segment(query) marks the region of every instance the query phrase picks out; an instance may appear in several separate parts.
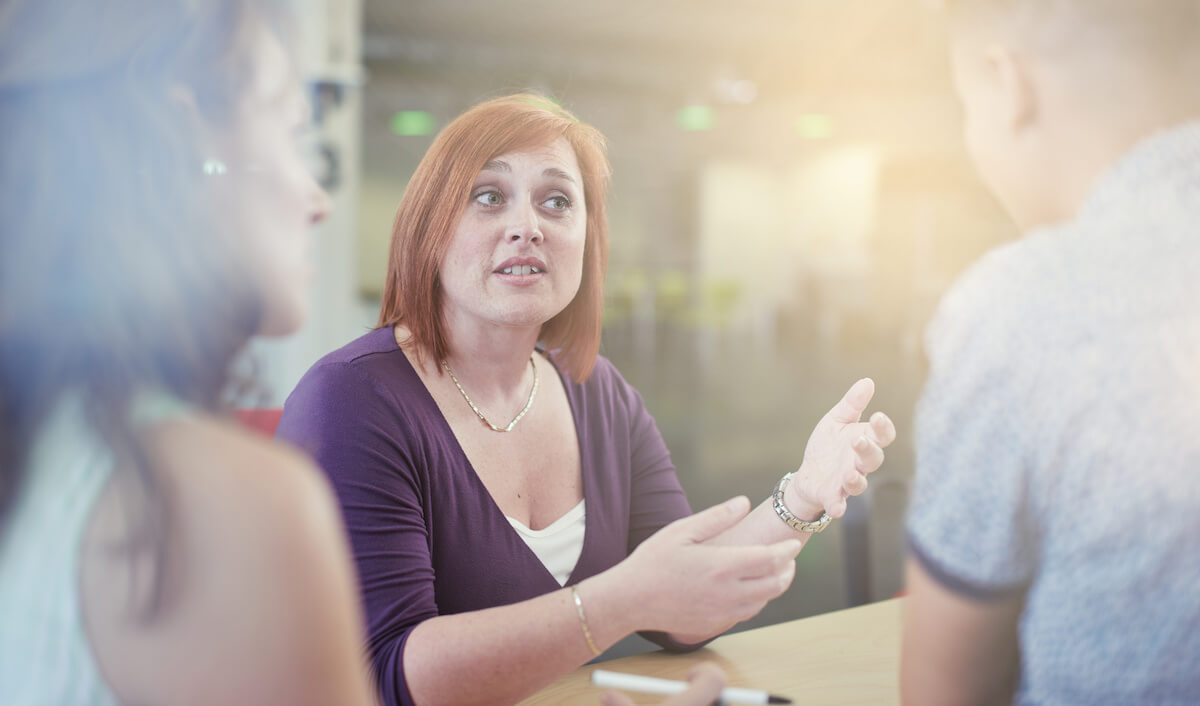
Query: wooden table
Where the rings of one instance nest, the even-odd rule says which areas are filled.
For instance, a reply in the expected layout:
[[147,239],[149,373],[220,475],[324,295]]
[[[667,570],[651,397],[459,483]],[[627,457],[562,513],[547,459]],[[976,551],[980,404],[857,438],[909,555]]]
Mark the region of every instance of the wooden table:
[[[899,703],[898,680],[902,599],[890,600],[725,636],[690,654],[674,655],[659,651],[581,667],[522,703],[531,706],[537,704],[598,704],[601,690],[590,685],[590,673],[598,668],[683,680],[692,664],[706,660],[717,662],[727,673],[730,685],[760,689],[792,699],[797,705],[862,706]],[[658,704],[666,697],[629,693],[636,704]]]

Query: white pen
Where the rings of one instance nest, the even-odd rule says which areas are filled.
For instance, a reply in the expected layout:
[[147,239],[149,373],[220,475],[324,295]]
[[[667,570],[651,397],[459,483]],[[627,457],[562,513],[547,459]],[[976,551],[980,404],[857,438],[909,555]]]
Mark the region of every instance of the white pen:
[[[685,691],[689,686],[688,682],[603,670],[594,670],[591,676],[592,685],[599,687],[658,694],[676,694]],[[769,694],[765,691],[743,688],[729,687],[722,690],[720,694],[720,702],[725,703],[764,704],[792,704],[790,699]]]

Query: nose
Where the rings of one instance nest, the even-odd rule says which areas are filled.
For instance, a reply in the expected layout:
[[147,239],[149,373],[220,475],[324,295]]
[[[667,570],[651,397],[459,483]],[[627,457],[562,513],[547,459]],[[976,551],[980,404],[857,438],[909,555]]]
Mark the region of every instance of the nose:
[[542,242],[544,236],[540,230],[540,222],[532,203],[511,209],[511,219],[506,227],[505,235],[507,240],[511,242],[518,242],[524,239],[534,244]]
[[327,218],[332,207],[331,197],[326,190],[314,181],[309,216],[310,224],[315,225],[321,223]]

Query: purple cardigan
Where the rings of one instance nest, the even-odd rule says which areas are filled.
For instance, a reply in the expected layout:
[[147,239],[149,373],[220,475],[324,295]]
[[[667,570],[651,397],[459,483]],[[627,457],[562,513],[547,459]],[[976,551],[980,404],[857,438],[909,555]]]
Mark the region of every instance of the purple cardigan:
[[[389,327],[370,332],[318,361],[304,376],[286,402],[277,435],[305,449],[329,475],[340,502],[358,570],[367,620],[368,644],[385,704],[412,704],[403,670],[403,650],[412,628],[428,618],[510,604],[558,590],[560,586],[509,523],[475,473],[438,407],[397,344]],[[574,584],[614,566],[657,529],[691,512],[660,434],[641,397],[603,356],[583,385],[561,375],[576,424],[587,513],[584,546],[567,585]],[[684,649],[660,634],[643,634],[666,647]]]

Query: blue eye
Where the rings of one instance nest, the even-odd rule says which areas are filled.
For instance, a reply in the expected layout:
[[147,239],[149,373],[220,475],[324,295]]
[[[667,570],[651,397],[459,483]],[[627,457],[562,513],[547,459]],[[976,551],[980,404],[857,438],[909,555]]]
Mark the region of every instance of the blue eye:
[[558,195],[551,198],[544,202],[547,205],[552,209],[557,210],[565,210],[571,207],[571,201],[564,196]]
[[488,190],[474,195],[473,200],[485,206],[497,206],[503,203],[503,197],[498,191],[492,190]]

